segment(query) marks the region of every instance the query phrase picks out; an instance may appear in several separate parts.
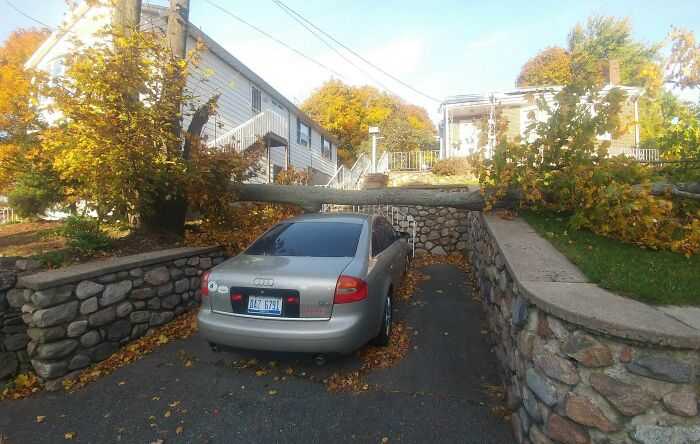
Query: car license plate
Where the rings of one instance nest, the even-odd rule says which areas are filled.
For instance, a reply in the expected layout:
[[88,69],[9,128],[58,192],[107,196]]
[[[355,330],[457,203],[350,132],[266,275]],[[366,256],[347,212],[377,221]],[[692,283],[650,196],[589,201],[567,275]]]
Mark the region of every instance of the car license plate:
[[251,314],[281,315],[282,307],[282,298],[278,297],[249,296],[248,305],[248,313]]

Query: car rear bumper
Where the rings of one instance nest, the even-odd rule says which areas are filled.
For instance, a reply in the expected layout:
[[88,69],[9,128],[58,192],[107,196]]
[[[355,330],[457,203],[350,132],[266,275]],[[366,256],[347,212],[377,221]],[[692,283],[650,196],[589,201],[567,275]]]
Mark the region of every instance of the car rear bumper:
[[366,315],[358,314],[356,307],[348,307],[355,304],[343,304],[347,307],[336,305],[333,310],[333,316],[328,320],[290,320],[249,318],[219,313],[204,306],[200,309],[198,316],[198,329],[203,338],[212,343],[236,348],[284,352],[321,353],[350,353],[358,349],[378,333],[372,332]]

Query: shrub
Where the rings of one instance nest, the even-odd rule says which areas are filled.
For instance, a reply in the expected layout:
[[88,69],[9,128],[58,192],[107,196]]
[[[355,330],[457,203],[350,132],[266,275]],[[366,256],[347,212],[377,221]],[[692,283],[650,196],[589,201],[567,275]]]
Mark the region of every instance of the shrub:
[[84,255],[88,255],[100,250],[104,250],[110,246],[110,240],[107,234],[100,229],[98,221],[92,218],[81,216],[70,216],[65,219],[64,226],[60,229],[60,233],[66,240],[67,247],[79,254]]
[[467,176],[472,174],[472,170],[466,158],[453,157],[436,161],[431,170],[435,174],[441,176]]
[[63,200],[63,196],[62,189],[58,181],[50,175],[38,172],[28,172],[22,175],[13,188],[8,194],[8,203],[11,208],[18,213],[20,217],[34,217],[43,215],[49,209]]

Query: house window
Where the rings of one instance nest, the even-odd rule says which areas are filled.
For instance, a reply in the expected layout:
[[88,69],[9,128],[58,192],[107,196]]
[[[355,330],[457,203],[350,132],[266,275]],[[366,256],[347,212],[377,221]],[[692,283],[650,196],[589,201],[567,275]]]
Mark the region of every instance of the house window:
[[303,146],[310,147],[311,145],[311,130],[310,126],[304,123],[297,117],[297,143]]
[[253,115],[258,115],[261,111],[261,93],[257,88],[253,87],[252,88],[252,96],[251,100],[252,106],[252,111]]
[[321,139],[322,150],[322,154],[324,158],[328,158],[329,159],[331,158],[332,148],[332,143],[328,140],[323,137]]

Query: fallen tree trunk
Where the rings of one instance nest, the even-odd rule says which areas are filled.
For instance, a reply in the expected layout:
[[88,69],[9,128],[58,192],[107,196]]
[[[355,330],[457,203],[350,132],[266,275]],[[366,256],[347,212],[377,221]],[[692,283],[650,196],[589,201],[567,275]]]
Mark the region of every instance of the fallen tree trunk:
[[[345,190],[322,187],[294,185],[254,184],[235,183],[234,187],[239,197],[239,201],[254,201],[297,205],[311,212],[320,211],[322,204],[349,205],[380,205],[442,207],[451,207],[477,211],[484,210],[484,197],[479,190],[459,192],[445,192],[439,189],[393,188],[362,190]],[[700,183],[673,184],[665,182],[651,185],[650,192],[654,195],[668,195],[700,200]],[[499,208],[517,206],[521,199],[522,191],[513,189],[507,189],[504,196],[498,199],[494,207]],[[496,193],[496,189],[485,191],[487,197]]]

